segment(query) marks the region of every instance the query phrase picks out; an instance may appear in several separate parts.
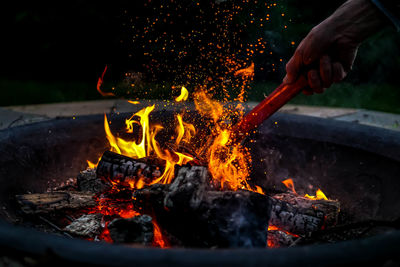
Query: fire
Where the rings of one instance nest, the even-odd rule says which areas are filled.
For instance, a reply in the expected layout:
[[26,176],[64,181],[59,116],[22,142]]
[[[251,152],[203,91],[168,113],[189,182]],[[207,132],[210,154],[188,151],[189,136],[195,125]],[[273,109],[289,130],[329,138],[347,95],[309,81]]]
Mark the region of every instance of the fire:
[[[159,125],[154,125],[150,126],[149,119],[150,113],[154,110],[155,106],[153,105],[140,110],[125,121],[127,133],[134,133],[134,129],[138,126],[140,129],[140,138],[139,142],[132,140],[127,140],[113,135],[110,128],[108,120],[106,115],[104,115],[104,127],[107,139],[111,147],[111,151],[128,156],[135,159],[140,159],[154,155],[158,158],[165,161],[165,169],[163,174],[157,179],[149,183],[151,184],[160,183],[170,183],[174,177],[175,166],[186,164],[194,159],[192,156],[162,148],[156,139],[157,134],[164,128]],[[175,143],[177,145],[184,141],[189,142],[191,138],[196,132],[195,127],[191,124],[184,122],[181,114],[177,115],[178,122],[177,131],[177,135]],[[150,184],[142,180],[128,182],[132,189],[138,189]],[[89,163],[93,166],[96,164]]]
[[237,70],[234,74],[234,76],[241,76],[246,78],[249,77],[253,77],[254,75],[254,67],[255,67],[254,63],[250,63],[252,64],[248,67],[243,69]]
[[183,86],[182,85],[181,92],[180,96],[176,97],[175,100],[177,102],[186,101],[188,99],[189,93],[187,89]]
[[104,92],[101,90],[101,86],[102,86],[104,80],[104,76],[107,71],[107,65],[106,65],[104,70],[101,76],[102,77],[99,77],[97,84],[97,91],[103,96],[116,96],[112,93],[108,92]]
[[294,184],[292,179],[287,179],[281,182],[283,183],[283,184],[295,194],[297,194],[296,190],[295,192]]
[[153,242],[154,246],[162,248],[166,248],[168,247],[167,243],[164,239],[161,232],[160,228],[157,223],[153,220],[154,234]]
[[[321,189],[318,189],[316,192],[316,196],[312,196],[308,194],[305,194],[304,197],[313,200],[328,200],[328,199],[324,193],[323,193]],[[292,179],[287,179],[281,182],[296,195],[297,193],[295,190],[294,183]]]

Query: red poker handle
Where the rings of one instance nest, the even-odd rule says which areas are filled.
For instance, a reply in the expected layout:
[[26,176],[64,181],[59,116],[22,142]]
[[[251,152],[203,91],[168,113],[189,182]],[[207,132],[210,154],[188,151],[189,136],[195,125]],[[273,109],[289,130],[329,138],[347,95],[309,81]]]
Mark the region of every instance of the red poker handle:
[[233,138],[236,142],[240,142],[254,129],[267,119],[279,109],[293,98],[306,87],[307,87],[308,83],[304,76],[300,76],[300,77],[295,83],[289,84],[285,84],[283,83],[278,87],[260,103],[253,109],[242,118],[233,128],[232,133],[234,137]]

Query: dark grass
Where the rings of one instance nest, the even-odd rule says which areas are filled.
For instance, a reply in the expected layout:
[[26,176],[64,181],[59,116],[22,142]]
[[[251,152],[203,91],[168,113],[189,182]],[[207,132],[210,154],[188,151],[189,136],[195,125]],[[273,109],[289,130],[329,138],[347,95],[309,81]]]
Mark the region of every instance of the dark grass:
[[96,83],[74,82],[60,82],[56,81],[52,82],[22,81],[18,81],[5,79],[0,79],[0,88],[2,97],[0,99],[0,106],[23,105],[48,103],[78,101],[100,99],[101,97],[96,90]]

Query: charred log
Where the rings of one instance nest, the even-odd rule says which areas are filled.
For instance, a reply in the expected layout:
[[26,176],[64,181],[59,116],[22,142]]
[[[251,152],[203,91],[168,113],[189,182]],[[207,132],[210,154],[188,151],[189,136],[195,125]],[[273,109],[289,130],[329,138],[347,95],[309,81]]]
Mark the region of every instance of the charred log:
[[147,215],[140,215],[132,218],[126,219],[119,218],[114,220],[109,223],[108,227],[112,240],[117,243],[136,243],[144,245],[151,245],[153,241],[154,234],[154,228],[152,222],[152,218]]
[[271,247],[288,247],[295,243],[300,237],[294,235],[284,231],[278,230],[268,230],[268,246]]
[[312,200],[290,193],[284,193],[282,194],[274,195],[272,199],[273,205],[271,214],[270,225],[273,225],[288,232],[299,235],[305,235],[317,231],[326,226],[332,226],[336,224],[340,206],[337,201],[323,200]]
[[77,184],[78,188],[80,191],[96,193],[103,192],[111,188],[111,185],[107,182],[97,177],[95,169],[87,169],[85,170],[80,172],[78,176],[77,177]]
[[103,155],[97,167],[97,171],[96,172],[98,177],[107,181],[113,181],[118,182],[122,184],[128,184],[130,181],[133,182],[140,180],[145,180],[143,181],[149,182],[156,178],[160,177],[163,170],[159,166],[142,161],[133,159],[110,151],[106,151]]
[[101,224],[102,214],[87,214],[89,215],[84,215],[75,220],[69,225],[65,227],[65,231],[73,235],[83,237],[93,237],[101,233],[101,228],[102,230]]
[[95,194],[86,192],[64,191],[59,191],[57,192],[53,192],[38,194],[32,194],[18,195],[16,196],[17,202],[21,205],[21,209],[24,213],[29,214],[49,213],[50,212],[68,209],[76,210],[95,206],[96,204],[93,198]]
[[155,185],[135,192],[133,196],[135,205],[144,213],[155,216],[162,229],[174,236],[187,246],[204,247],[266,247],[267,229],[271,205],[270,199],[263,195],[248,191],[212,191],[206,182],[209,178],[207,168],[198,166],[193,167],[182,167],[179,171],[177,177],[171,185]]

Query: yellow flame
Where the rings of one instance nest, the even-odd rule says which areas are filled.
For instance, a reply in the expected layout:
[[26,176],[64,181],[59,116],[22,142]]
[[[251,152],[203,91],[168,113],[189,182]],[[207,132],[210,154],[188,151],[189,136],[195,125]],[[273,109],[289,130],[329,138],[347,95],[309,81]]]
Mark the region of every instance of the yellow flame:
[[182,116],[179,114],[177,115],[178,123],[177,129],[178,135],[176,139],[176,144],[179,144],[181,141],[184,135],[185,131],[185,129],[183,123]]
[[[308,194],[305,194],[304,197],[313,200],[328,200],[328,199],[324,193],[323,193],[321,189],[318,189],[316,192],[316,196],[312,196]],[[287,179],[281,182],[296,195],[297,193],[295,189],[294,184],[294,183],[292,179]]]
[[311,196],[307,194],[304,197],[314,200],[328,200],[328,199],[324,193],[319,189],[316,192],[316,196]]
[[140,104],[140,102],[138,101],[127,100],[129,101],[126,101],[132,104]]
[[176,102],[186,101],[188,99],[189,93],[187,89],[183,86],[182,86],[181,90],[181,94],[177,97],[175,99]]

